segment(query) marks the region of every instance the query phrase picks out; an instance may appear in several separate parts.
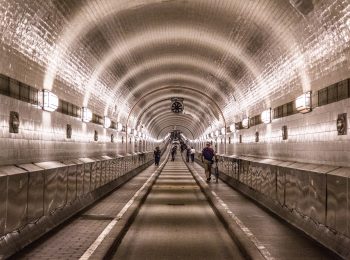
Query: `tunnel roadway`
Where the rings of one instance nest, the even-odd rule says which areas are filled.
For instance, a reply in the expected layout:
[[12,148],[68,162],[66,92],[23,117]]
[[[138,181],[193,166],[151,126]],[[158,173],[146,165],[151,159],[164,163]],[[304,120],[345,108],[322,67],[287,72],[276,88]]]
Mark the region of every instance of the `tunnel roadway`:
[[113,259],[208,259],[243,259],[238,247],[233,242],[205,198],[183,161],[179,157],[174,161],[168,162],[157,180],[134,222],[114,255]]

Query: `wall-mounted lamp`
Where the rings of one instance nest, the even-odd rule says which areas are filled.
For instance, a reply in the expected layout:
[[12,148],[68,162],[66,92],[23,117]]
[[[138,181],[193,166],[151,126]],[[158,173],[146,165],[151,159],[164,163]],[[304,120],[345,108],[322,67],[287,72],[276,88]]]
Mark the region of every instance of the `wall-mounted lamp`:
[[232,125],[231,124],[229,128],[231,132],[235,132],[236,130],[236,126],[237,125],[233,124]]
[[82,110],[82,121],[85,122],[90,122],[92,119],[92,111],[86,107],[83,107]]
[[295,102],[296,102],[296,110],[301,113],[307,113],[311,111],[311,91],[307,92],[298,97]]
[[118,132],[122,131],[123,127],[121,123],[119,121],[117,124],[117,131],[120,131]]
[[221,135],[224,135],[225,133],[225,128],[221,128]]
[[44,90],[41,92],[42,96],[42,109],[48,111],[52,112],[56,110],[58,107],[58,102],[59,104],[58,97],[50,91],[48,90]]
[[104,128],[109,128],[111,126],[111,122],[110,118],[109,118],[105,116],[104,119]]
[[270,108],[266,110],[261,113],[261,119],[263,123],[267,124],[271,123],[271,108]]
[[249,128],[249,118],[246,118],[242,120],[242,127],[245,128]]

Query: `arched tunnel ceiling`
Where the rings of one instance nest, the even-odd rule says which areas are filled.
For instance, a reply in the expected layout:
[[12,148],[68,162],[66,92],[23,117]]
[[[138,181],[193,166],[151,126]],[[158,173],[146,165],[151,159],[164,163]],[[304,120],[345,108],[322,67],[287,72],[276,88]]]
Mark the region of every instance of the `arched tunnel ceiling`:
[[[9,0],[0,2],[1,57],[0,68],[2,73],[38,88],[50,89],[62,99],[81,106],[89,106],[95,113],[108,116],[131,127],[145,126],[154,137],[164,136],[169,129],[180,127],[189,135],[200,136],[209,125],[225,126],[239,120],[244,116],[254,115],[271,106],[276,106],[291,100],[307,90],[317,90],[348,74],[350,2],[342,0],[207,0],[175,0],[171,1],[149,0]],[[170,100],[173,96],[184,98],[185,113],[176,115],[170,112]]]

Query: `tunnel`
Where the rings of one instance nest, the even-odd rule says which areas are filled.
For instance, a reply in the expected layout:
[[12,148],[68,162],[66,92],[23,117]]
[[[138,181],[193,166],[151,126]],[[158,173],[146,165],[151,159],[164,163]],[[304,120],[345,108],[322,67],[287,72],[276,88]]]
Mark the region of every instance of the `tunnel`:
[[[350,259],[350,140],[349,136],[350,94],[350,0],[0,0],[0,259],[314,259]],[[214,156],[206,160],[206,152],[210,148]],[[171,153],[176,145],[176,154]]]

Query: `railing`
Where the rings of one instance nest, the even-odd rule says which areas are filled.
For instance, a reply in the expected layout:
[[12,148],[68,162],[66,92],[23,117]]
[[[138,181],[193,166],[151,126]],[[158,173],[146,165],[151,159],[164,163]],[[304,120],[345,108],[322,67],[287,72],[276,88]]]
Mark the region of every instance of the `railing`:
[[0,237],[3,237],[7,234],[19,231],[28,225],[38,222],[43,217],[53,215],[57,211],[87,196],[92,192],[132,171],[141,166],[151,162],[153,159],[153,152],[140,153],[117,158],[111,158],[106,156],[95,158],[83,158],[62,162],[49,162],[11,166],[6,166],[0,167]]
[[[269,204],[285,210],[298,219],[303,219],[314,227],[321,228],[335,235],[343,236],[348,240],[350,236],[350,194],[350,168],[314,164],[310,164],[282,161],[267,159],[259,159],[251,157],[218,155],[218,165],[221,177],[226,181],[234,185],[242,187],[260,201],[269,202]],[[196,154],[197,161],[200,163],[200,154]]]

